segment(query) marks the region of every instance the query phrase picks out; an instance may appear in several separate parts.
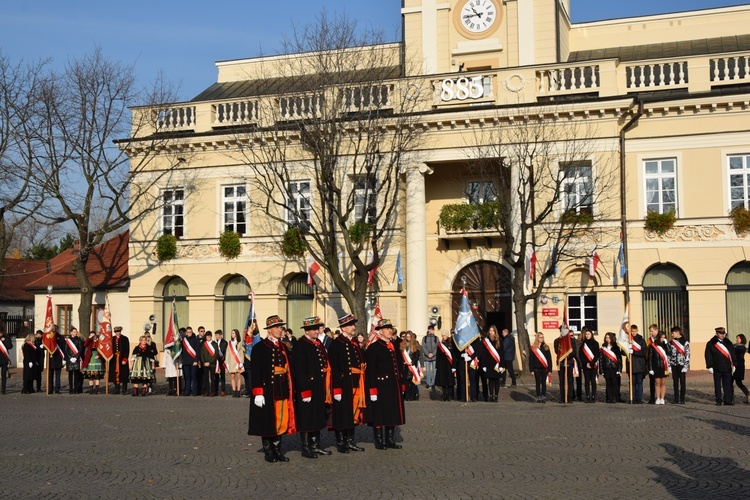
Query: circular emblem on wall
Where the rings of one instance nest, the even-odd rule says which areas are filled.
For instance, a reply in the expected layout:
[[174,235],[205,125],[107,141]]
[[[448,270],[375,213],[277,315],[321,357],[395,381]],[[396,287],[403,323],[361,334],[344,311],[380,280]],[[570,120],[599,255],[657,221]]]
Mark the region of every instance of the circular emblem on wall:
[[555,296],[554,295],[551,299],[553,304],[557,304],[560,300],[559,297]]
[[546,295],[541,295],[540,298],[540,303],[544,305],[545,304],[547,304],[549,299],[548,298]]
[[516,73],[509,76],[504,82],[504,86],[508,91],[516,93],[519,92],[525,88],[526,82],[524,78],[521,74]]

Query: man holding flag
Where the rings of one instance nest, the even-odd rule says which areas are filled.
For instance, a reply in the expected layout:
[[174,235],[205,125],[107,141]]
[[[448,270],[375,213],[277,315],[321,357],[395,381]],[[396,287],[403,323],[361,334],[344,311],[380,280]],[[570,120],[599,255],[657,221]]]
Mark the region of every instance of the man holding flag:
[[569,358],[573,352],[573,347],[571,334],[565,321],[560,327],[560,336],[554,342],[554,348],[557,356],[558,372],[560,388],[560,403],[566,403],[574,401],[573,372],[573,363]]
[[[458,381],[457,400],[465,400],[471,393],[471,401],[475,401],[478,393],[478,376],[476,372],[479,362],[477,348],[479,344],[479,329],[469,303],[467,291],[462,288],[461,293],[462,297],[457,318],[453,340],[458,350],[462,352],[461,356],[464,362],[458,368]],[[471,388],[467,387],[470,380]],[[473,371],[469,373],[469,366]]]

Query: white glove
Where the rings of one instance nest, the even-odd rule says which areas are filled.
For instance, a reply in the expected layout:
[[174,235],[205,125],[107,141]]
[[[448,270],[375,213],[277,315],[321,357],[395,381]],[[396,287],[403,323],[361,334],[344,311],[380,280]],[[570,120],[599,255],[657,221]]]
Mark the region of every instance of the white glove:
[[466,353],[463,353],[462,356],[463,359],[468,362],[471,361],[471,357]]
[[265,404],[265,399],[263,395],[256,395],[254,399],[254,404],[257,406],[262,408]]
[[77,359],[76,357],[72,357],[71,359],[70,357],[70,361],[73,363],[74,363],[78,360]]
[[650,370],[649,373],[649,375],[653,376],[654,375],[654,371],[652,370]]
[[303,402],[307,403],[311,402],[312,397],[307,397],[302,399]]
[[732,368],[732,374],[734,374],[736,369],[733,365]]
[[488,370],[486,369],[488,368],[484,367],[481,369],[485,372]]
[[454,368],[450,370],[453,372],[451,373],[455,373],[456,371],[456,369]]
[[31,362],[28,363],[29,368],[33,368],[33,363]]
[[334,400],[339,401],[341,401],[342,398],[341,394],[336,394],[333,396]]
[[67,364],[65,360],[63,360],[62,363],[63,367],[64,366]]
[[713,368],[709,368],[708,370],[710,374],[713,374],[714,372]]
[[377,395],[371,395],[370,398],[370,400],[374,402],[377,401]]
[[621,375],[621,372],[617,371],[619,372],[616,372],[616,375],[619,375],[617,376]]
[[688,372],[688,368],[687,367],[683,367],[682,369],[682,373],[686,373]]
[[503,367],[500,367],[499,369],[499,373],[501,373],[501,374],[505,372],[507,370]]
[[631,348],[628,349],[629,354],[633,354],[633,349]]

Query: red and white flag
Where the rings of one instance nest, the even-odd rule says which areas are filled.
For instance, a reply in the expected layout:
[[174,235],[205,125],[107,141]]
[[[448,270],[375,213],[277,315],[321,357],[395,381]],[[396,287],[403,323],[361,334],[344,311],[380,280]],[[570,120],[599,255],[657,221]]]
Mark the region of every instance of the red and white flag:
[[378,322],[383,319],[381,311],[379,305],[379,299],[375,305],[375,309],[372,318],[371,326],[368,338],[367,345],[368,345],[377,340],[378,336],[377,330],[375,328]]
[[368,273],[368,279],[367,283],[369,287],[370,286],[373,285],[374,279],[379,266],[374,266]]
[[600,262],[600,258],[597,253],[595,248],[590,258],[589,265],[589,275],[592,280],[595,276],[596,270]]
[[307,273],[308,274],[307,285],[311,288],[314,284],[314,277],[316,273],[320,270],[320,266],[315,259],[311,257],[311,258],[308,264]]
[[535,251],[532,251],[529,264],[529,280],[532,281],[534,280],[536,264],[537,264],[537,257]]
[[112,331],[110,310],[108,308],[105,303],[105,307],[97,312],[97,318],[99,325],[99,334],[97,338],[96,348],[100,356],[109,361],[113,355]]
[[50,354],[53,354],[57,349],[57,345],[55,327],[53,317],[53,313],[51,295],[47,294],[47,303],[43,333],[43,344]]

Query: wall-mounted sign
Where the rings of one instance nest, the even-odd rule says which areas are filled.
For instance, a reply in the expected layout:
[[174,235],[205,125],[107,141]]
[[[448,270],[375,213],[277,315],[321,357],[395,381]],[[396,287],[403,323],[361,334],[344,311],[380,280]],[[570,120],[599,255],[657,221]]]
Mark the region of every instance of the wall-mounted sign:
[[444,102],[474,100],[486,97],[492,97],[491,77],[487,76],[476,76],[472,77],[468,77],[446,78],[439,82],[439,92],[440,100]]
[[543,321],[542,324],[542,328],[545,329],[559,329],[559,325],[558,321]]
[[559,315],[559,309],[557,308],[543,308],[542,311],[542,316],[547,317],[558,317]]

